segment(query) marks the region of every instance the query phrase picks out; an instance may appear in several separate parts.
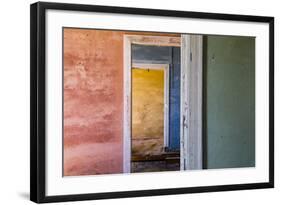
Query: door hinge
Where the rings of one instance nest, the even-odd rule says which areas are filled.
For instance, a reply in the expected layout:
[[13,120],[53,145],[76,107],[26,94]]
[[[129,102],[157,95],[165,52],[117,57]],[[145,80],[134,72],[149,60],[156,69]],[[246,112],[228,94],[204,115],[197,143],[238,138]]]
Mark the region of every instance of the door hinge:
[[190,61],[192,61],[192,52],[190,52]]

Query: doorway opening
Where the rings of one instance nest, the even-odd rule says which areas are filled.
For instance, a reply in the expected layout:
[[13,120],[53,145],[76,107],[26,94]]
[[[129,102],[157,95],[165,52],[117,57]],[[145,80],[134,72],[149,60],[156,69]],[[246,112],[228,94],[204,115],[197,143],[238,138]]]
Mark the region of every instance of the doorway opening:
[[124,126],[123,130],[124,134],[123,153],[123,173],[163,171],[174,171],[192,169],[201,169],[202,160],[201,135],[201,104],[202,60],[201,37],[183,34],[178,36],[172,36],[124,35]]

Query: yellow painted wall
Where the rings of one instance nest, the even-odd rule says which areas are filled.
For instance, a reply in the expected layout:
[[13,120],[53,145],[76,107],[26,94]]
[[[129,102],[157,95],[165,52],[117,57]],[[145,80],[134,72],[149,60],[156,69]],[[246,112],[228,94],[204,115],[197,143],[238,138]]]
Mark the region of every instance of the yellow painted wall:
[[164,69],[159,70],[147,69],[143,69],[134,68],[132,71],[132,155],[147,155],[160,154],[163,148],[164,128]]

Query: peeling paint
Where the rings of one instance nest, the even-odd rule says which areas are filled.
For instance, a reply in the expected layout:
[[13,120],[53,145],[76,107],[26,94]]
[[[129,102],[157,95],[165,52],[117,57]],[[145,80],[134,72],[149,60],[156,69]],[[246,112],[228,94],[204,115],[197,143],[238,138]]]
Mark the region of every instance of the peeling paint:
[[119,173],[123,172],[123,37],[125,34],[180,36],[177,34],[169,34],[138,32],[128,32],[87,29],[77,29],[65,28],[64,31],[64,90],[64,172],[64,176],[87,175],[102,174]]
[[64,175],[84,175],[114,173],[118,173],[122,172],[122,136],[123,82],[123,32],[117,32],[76,29],[64,29]]

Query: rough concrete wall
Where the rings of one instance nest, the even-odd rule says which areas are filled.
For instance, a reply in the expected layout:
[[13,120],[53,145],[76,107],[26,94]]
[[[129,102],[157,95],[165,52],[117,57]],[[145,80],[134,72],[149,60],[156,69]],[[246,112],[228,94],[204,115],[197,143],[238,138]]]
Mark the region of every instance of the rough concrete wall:
[[146,155],[161,154],[163,147],[163,143],[164,115],[164,70],[154,70],[140,69],[134,68],[132,71],[132,155]]
[[255,166],[255,38],[245,37],[213,36],[208,36],[205,40],[205,88],[206,130],[207,168],[219,168],[242,167],[248,167]]
[[94,174],[117,173],[122,172],[122,157],[123,132],[122,128],[123,124],[122,120],[123,110],[123,32],[117,32],[79,29],[64,29],[64,175],[89,175]]

